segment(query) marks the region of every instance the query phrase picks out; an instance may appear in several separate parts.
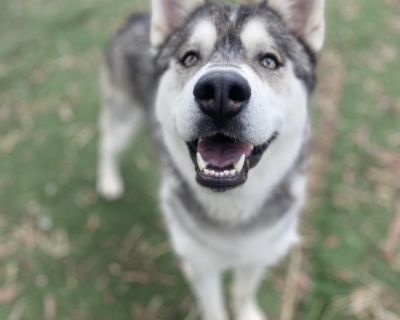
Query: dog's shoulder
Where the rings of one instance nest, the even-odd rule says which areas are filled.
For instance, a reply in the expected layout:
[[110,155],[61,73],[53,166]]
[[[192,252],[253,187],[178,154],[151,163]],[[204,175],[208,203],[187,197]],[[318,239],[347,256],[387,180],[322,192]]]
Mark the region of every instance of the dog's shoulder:
[[113,63],[114,54],[119,50],[125,54],[138,55],[144,54],[148,50],[150,49],[150,43],[149,39],[150,29],[150,15],[147,13],[141,13],[137,14],[132,14],[122,25],[113,36],[109,45],[107,53],[109,58]]
[[154,63],[155,54],[150,43],[150,16],[148,13],[132,14],[114,35],[108,46],[106,54],[106,66],[114,84],[120,87],[129,88],[132,92],[136,100],[147,106],[151,103],[151,99],[154,94],[154,84],[157,80],[158,76]]

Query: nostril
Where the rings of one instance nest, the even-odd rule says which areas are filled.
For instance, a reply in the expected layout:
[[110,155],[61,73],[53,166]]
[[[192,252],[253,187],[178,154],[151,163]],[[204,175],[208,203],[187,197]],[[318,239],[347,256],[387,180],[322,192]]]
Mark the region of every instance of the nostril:
[[208,101],[213,100],[215,96],[215,92],[214,87],[212,84],[208,83],[203,83],[196,86],[194,90],[194,95],[198,100],[203,101]]
[[228,95],[229,100],[233,101],[234,102],[245,102],[249,100],[251,95],[251,91],[249,86],[244,84],[234,84],[230,87]]

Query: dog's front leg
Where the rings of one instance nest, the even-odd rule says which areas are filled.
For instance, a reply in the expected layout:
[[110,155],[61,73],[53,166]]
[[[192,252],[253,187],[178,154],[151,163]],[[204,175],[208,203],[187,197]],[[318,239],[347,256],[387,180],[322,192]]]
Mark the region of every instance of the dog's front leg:
[[111,82],[107,73],[103,70],[102,77],[101,88],[103,97],[102,102],[103,104],[100,117],[100,138],[98,167],[97,188],[98,192],[105,198],[109,200],[113,200],[121,197],[124,191],[124,187],[120,171],[120,157],[122,153],[127,147],[132,137],[139,127],[142,117],[142,113],[138,106],[135,106],[130,96],[122,90],[114,86]]
[[191,286],[192,290],[195,295],[202,316],[202,320],[227,320],[228,318],[223,296],[222,273],[214,268],[207,268],[198,264],[192,264],[187,262],[183,262],[183,271]]
[[255,267],[239,268],[234,270],[234,279],[232,297],[232,307],[234,314],[236,320],[265,320],[267,319],[258,305],[257,300],[257,291],[262,280],[265,268],[260,266],[261,267]]

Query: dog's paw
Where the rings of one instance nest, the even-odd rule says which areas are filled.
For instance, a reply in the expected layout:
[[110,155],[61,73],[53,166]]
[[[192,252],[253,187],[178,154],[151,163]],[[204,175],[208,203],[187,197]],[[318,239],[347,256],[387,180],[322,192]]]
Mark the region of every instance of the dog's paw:
[[249,306],[245,306],[236,312],[236,315],[235,320],[267,320],[267,317],[259,307],[255,305],[247,305]]
[[115,175],[107,174],[109,175],[104,175],[100,177],[99,177],[97,185],[97,192],[105,199],[109,201],[112,201],[117,200],[123,196],[124,192],[124,186],[121,178],[114,174]]

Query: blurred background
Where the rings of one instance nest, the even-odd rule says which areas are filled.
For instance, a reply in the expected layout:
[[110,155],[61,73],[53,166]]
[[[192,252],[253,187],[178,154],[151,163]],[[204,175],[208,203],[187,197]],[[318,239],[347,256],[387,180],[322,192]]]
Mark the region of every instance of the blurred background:
[[[127,191],[122,200],[110,204],[102,200],[95,193],[97,122],[99,107],[98,72],[106,42],[131,12],[148,10],[148,0],[0,0],[0,320],[107,319],[163,320],[196,319],[194,303],[171,252],[157,204],[157,170],[145,130],[124,158],[123,165]],[[400,6],[399,0],[328,0],[328,42],[321,58],[318,88],[311,107],[314,121],[315,144],[310,183],[311,197],[302,222],[303,245],[266,277],[259,298],[273,320],[314,319],[361,319],[400,320]]]

